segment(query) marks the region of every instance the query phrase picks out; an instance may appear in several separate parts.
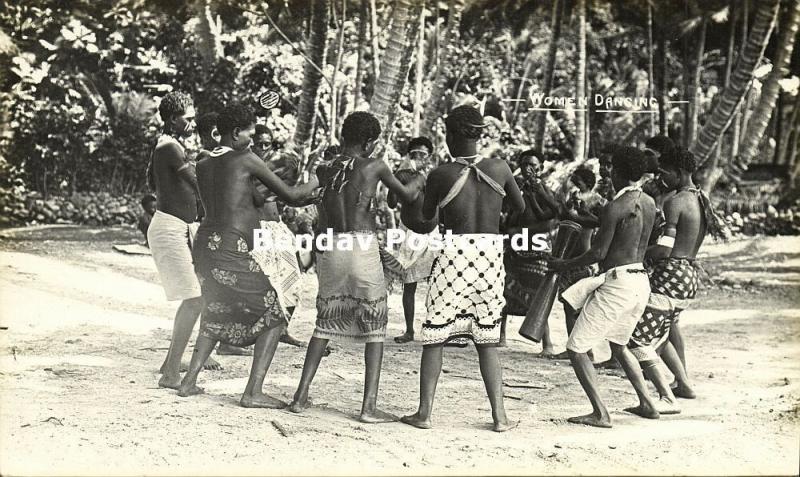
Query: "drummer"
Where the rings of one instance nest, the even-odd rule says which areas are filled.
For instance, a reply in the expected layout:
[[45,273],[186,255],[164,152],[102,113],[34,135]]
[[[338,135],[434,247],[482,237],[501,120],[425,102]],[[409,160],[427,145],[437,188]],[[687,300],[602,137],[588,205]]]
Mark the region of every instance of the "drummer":
[[[546,259],[551,253],[549,234],[556,227],[559,214],[559,205],[554,194],[540,177],[543,167],[542,154],[534,150],[528,150],[519,154],[517,162],[521,170],[521,176],[516,179],[526,204],[524,211],[510,213],[506,221],[506,232],[510,237],[527,229],[529,235],[540,234],[548,234],[547,249],[537,251],[514,251],[508,243],[504,253],[504,264],[506,272],[504,295],[506,302],[502,315],[500,346],[506,346],[507,315],[525,316],[547,271]],[[549,357],[553,355],[553,346],[547,330],[543,337],[543,349],[541,356]]]

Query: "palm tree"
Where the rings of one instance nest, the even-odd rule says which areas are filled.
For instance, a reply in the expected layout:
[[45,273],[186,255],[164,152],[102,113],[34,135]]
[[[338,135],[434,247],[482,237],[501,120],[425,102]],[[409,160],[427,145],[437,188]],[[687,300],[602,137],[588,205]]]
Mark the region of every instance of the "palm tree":
[[409,31],[417,24],[414,6],[410,0],[399,0],[393,5],[391,25],[386,49],[383,54],[375,89],[370,106],[370,112],[376,116],[382,125],[384,138],[388,138],[391,134],[392,126],[390,122],[399,97],[406,80],[413,50],[409,44]]
[[297,124],[293,140],[297,152],[304,152],[309,145],[314,128],[318,99],[318,90],[323,78],[322,72],[317,65],[322,65],[324,61],[327,42],[326,41],[328,26],[329,7],[327,0],[312,0],[311,6],[310,31],[306,51],[308,58],[304,65],[304,76],[301,95],[297,115]]
[[744,136],[744,140],[736,166],[742,170],[746,169],[748,165],[758,154],[758,147],[771,118],[781,89],[779,81],[788,76],[793,49],[800,25],[800,0],[791,0],[788,12],[781,26],[776,55],[773,66],[761,89],[761,94],[755,109],[752,114],[748,127]]
[[217,62],[223,55],[222,45],[219,37],[221,33],[221,25],[214,20],[211,8],[208,0],[198,0],[194,6],[199,21],[196,30],[198,38],[197,47],[199,53],[203,61],[203,67],[207,74],[213,69]]
[[[578,19],[578,39],[577,80],[576,97],[580,99],[586,96],[586,0],[578,0],[576,7]],[[588,107],[579,103],[576,113],[575,130],[576,128],[574,151],[574,158],[578,160],[583,160],[586,152],[586,121],[587,111],[582,110]]]
[[699,164],[705,162],[714,150],[716,144],[734,119],[736,110],[745,95],[753,77],[754,71],[762,57],[775,23],[779,7],[779,0],[763,0],[759,4],[747,42],[738,60],[728,87],[723,90],[720,98],[698,136],[697,140],[691,145],[690,149],[698,159]]
[[455,50],[464,6],[464,0],[450,0],[448,22],[444,40],[440,42],[438,50],[439,64],[436,72],[430,97],[425,109],[422,134],[433,135],[433,126],[439,117],[440,107],[443,101],[448,78],[445,72],[451,70],[450,65],[458,60]]
[[[551,36],[548,47],[547,58],[544,74],[544,79],[543,92],[545,96],[549,95],[552,88],[556,58],[561,31],[562,18],[564,10],[564,1],[557,0],[553,0],[551,24]],[[546,129],[546,125],[547,111],[542,111],[537,114],[534,129],[534,144],[540,149],[544,150],[544,140]],[[520,90],[524,87],[524,82],[527,75],[523,75],[523,79],[521,83]],[[515,109],[518,107],[515,102]],[[519,94],[517,99],[521,99]]]

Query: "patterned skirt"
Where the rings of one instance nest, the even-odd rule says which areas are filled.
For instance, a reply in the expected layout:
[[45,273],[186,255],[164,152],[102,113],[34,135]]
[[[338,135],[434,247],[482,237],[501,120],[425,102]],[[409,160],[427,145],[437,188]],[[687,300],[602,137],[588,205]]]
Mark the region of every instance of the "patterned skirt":
[[422,340],[424,345],[443,344],[466,346],[471,339],[476,345],[499,343],[502,312],[505,302],[503,295],[505,277],[502,242],[496,234],[463,234],[454,236],[453,242],[446,245],[435,260],[429,281],[429,288],[426,300],[427,314],[422,327]]
[[233,228],[201,225],[197,235],[193,256],[196,271],[200,283],[204,306],[201,317],[200,332],[203,336],[237,346],[249,346],[268,330],[288,323],[288,318],[279,304],[277,293],[268,278],[251,256],[252,237]]
[[517,252],[507,247],[504,254],[505,281],[504,296],[506,303],[504,312],[510,315],[525,316],[548,270],[546,260],[549,254],[542,252]]
[[[319,283],[319,289],[316,302],[317,312],[316,326],[313,337],[359,343],[382,342],[385,337],[388,319],[387,293],[381,262],[378,239],[371,231],[334,234],[334,244],[347,235],[355,242],[351,250],[341,250],[334,246],[332,250],[317,253],[316,265]],[[368,247],[362,249],[358,239],[359,235],[362,241],[368,241]]]
[[698,274],[693,260],[682,258],[670,258],[660,259],[655,262],[650,274],[650,280],[651,292],[647,307],[638,322],[628,345],[631,352],[640,362],[658,360],[656,349],[668,339],[670,328],[677,320],[681,312],[689,306],[690,302],[696,295],[698,284]]

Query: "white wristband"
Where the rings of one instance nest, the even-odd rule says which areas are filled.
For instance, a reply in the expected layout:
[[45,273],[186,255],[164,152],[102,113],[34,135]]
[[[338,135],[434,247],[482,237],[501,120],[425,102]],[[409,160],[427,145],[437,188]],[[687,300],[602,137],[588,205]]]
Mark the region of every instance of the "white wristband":
[[675,238],[670,236],[662,235],[657,241],[657,245],[663,246],[670,249],[674,247],[675,242]]

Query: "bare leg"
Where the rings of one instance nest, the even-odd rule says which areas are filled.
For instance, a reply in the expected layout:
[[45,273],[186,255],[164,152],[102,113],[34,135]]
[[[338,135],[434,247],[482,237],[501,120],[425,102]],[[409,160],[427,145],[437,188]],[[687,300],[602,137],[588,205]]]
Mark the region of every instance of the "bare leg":
[[540,356],[547,357],[551,357],[555,356],[553,344],[550,335],[549,323],[545,322],[543,330],[542,341],[542,351]]
[[485,346],[477,345],[481,375],[483,379],[492,410],[492,416],[494,423],[493,430],[497,432],[503,432],[516,427],[516,424],[510,424],[507,417],[503,400],[502,368],[496,346]]
[[[565,320],[567,331],[567,336],[571,333],[579,315],[579,313],[566,303],[562,301],[563,308],[565,315]],[[557,354],[552,357],[555,359],[569,359],[569,353],[565,350],[564,352]],[[592,359],[591,352],[589,352],[590,362]]]
[[507,347],[506,331],[507,323],[507,314],[504,309],[501,313],[501,328],[499,346],[502,347]]
[[678,322],[674,322],[670,328],[669,341],[673,346],[679,358],[684,370],[687,370],[684,345],[684,340],[681,332],[680,327]]
[[636,360],[625,345],[621,345],[614,343],[610,343],[612,354],[615,359],[620,363],[628,379],[631,383],[639,399],[639,405],[635,407],[626,408],[625,411],[650,419],[657,419],[659,415],[655,405],[647,393],[647,386],[641,368]]
[[417,283],[408,283],[403,285],[403,293],[402,302],[403,306],[406,329],[403,335],[395,337],[394,341],[401,344],[409,342],[414,340],[414,328],[415,306],[415,295],[417,287]]
[[677,385],[673,390],[674,395],[681,398],[690,399],[696,398],[696,395],[689,383],[688,374],[683,366],[678,354],[672,344],[668,341],[662,350],[661,356],[670,371],[676,377]]
[[275,353],[280,335],[285,327],[280,326],[273,328],[259,336],[255,344],[254,349],[253,361],[249,378],[244,392],[240,401],[240,405],[244,407],[252,407],[277,409],[285,407],[286,403],[273,397],[264,394],[262,389],[265,377]]
[[[281,334],[279,341],[282,343],[289,344],[289,345],[302,348],[306,346],[306,343],[296,338],[292,337],[289,333],[287,325]],[[290,318],[293,316],[294,311],[296,307],[292,306],[286,308]]]
[[176,389],[180,386],[180,375],[181,359],[190,338],[193,329],[202,309],[203,303],[202,296],[182,301],[176,313],[174,321],[170,346],[164,362],[161,367],[160,371],[163,375],[159,381],[158,386]]
[[360,413],[359,420],[366,423],[376,423],[393,422],[397,420],[397,417],[377,409],[376,404],[379,386],[381,368],[383,355],[384,343],[382,342],[373,342],[365,344],[365,376],[364,391],[361,414]]
[[314,337],[312,337],[309,343],[300,382],[292,402],[289,407],[290,412],[301,413],[308,407],[308,397],[309,389],[326,348],[328,340]]
[[579,381],[591,403],[593,410],[591,414],[569,418],[567,422],[587,425],[596,427],[611,428],[611,421],[607,409],[603,404],[597,389],[597,376],[593,365],[586,353],[577,353],[568,349],[569,357],[573,368]]
[[665,377],[661,372],[658,365],[659,360],[651,360],[640,363],[644,375],[653,382],[659,394],[658,410],[659,414],[679,414],[680,410],[677,405],[677,400],[672,391]]
[[420,399],[418,411],[414,414],[402,417],[401,421],[407,424],[423,429],[428,429],[432,427],[431,420],[432,407],[436,389],[442,366],[442,359],[444,346],[440,344],[424,346],[421,360],[420,379]]
[[202,336],[198,336],[194,349],[189,369],[181,382],[178,395],[184,397],[204,393],[203,389],[196,386],[197,377],[205,362],[217,343],[217,340]]

